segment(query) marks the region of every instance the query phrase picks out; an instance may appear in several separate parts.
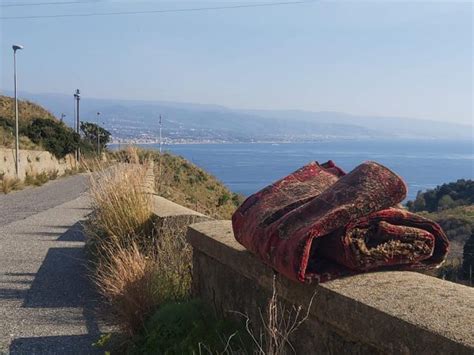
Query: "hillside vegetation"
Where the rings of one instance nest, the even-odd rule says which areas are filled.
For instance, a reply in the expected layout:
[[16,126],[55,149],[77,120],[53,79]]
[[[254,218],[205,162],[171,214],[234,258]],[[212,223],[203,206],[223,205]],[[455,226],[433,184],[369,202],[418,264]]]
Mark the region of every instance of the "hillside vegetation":
[[[42,118],[56,120],[53,114],[44,108],[37,104],[24,100],[19,100],[19,123],[29,123],[35,118]],[[5,96],[0,95],[0,117],[8,120],[14,123],[15,117],[15,103],[13,98]]]
[[[19,107],[20,149],[26,149],[39,150],[45,148],[38,142],[34,142],[28,136],[25,131],[25,128],[31,125],[32,121],[36,119],[41,119],[59,122],[50,112],[39,105],[26,100],[19,100]],[[0,95],[0,147],[13,148],[15,143],[14,129],[15,127],[15,105],[14,98]]]
[[428,190],[424,192],[419,191],[415,200],[413,201],[408,201],[407,206],[410,211],[417,212],[421,211],[436,212],[452,208],[474,204],[474,180],[469,180],[461,179],[454,182],[443,184],[433,189]]
[[424,192],[419,191],[415,200],[407,202],[407,207],[410,211],[419,213],[438,222],[442,227],[451,241],[457,242],[463,244],[470,236],[474,230],[474,181],[461,179],[455,182],[446,183]]
[[[14,99],[10,97],[0,95],[0,147],[5,147],[10,148],[14,147],[15,106]],[[40,117],[44,117],[50,119],[54,119],[54,116],[48,111],[38,105],[28,101],[19,100],[19,113],[20,111],[19,120],[20,126],[24,125],[31,121],[33,118]],[[41,149],[41,147],[30,140],[27,136],[20,134],[20,146],[24,149]]]
[[472,273],[467,273],[466,270],[470,270],[474,264],[474,260],[472,256],[471,248],[468,241],[474,239],[474,181],[461,179],[455,182],[444,184],[423,192],[418,192],[416,200],[407,202],[407,208],[439,223],[446,233],[451,244],[447,262],[440,270],[440,276],[453,281],[466,280],[472,285]]
[[224,185],[213,176],[181,157],[166,153],[162,154],[154,153],[156,185],[156,190],[160,195],[177,203],[214,218],[223,219],[229,219],[236,208],[242,202],[243,197],[237,194],[233,193]]
[[[96,144],[97,140],[97,136],[95,132],[99,131],[101,150],[103,150],[110,139],[110,133],[103,128],[87,122],[82,122],[81,128],[84,134],[84,140],[71,128],[59,120],[47,110],[40,106],[31,102],[25,101],[19,101],[19,125],[20,149],[26,149],[47,150],[58,158],[62,158],[80,148],[83,155],[87,155],[97,151]],[[0,96],[0,146],[10,148],[14,147],[15,141],[15,118],[14,99],[10,97]]]

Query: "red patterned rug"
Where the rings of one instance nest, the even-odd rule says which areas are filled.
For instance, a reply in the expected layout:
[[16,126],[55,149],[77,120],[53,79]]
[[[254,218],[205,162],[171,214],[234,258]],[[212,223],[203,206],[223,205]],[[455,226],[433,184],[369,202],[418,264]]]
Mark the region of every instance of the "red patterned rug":
[[396,207],[406,196],[407,188],[402,179],[386,167],[374,162],[365,162],[346,174],[331,161],[323,164],[311,163],[249,197],[238,209],[232,217],[232,221],[235,237],[240,243],[277,271],[291,279],[303,282],[323,282],[338,277],[380,269],[426,269],[438,266],[443,262],[449,247],[448,238],[437,223]]

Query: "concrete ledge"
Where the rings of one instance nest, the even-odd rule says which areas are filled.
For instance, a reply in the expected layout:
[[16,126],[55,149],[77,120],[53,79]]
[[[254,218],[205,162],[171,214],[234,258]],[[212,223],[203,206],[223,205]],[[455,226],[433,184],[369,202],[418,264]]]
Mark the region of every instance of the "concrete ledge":
[[185,236],[187,228],[191,224],[210,220],[210,218],[202,214],[177,204],[162,197],[157,195],[152,195],[152,210],[154,217],[156,230],[160,230],[173,231],[173,234]]
[[211,220],[211,218],[188,208],[182,206],[155,194],[154,164],[150,161],[145,178],[145,192],[151,194],[152,204],[152,212],[154,216],[156,230],[165,229],[168,231],[172,231],[177,235],[185,235],[188,226],[194,223]]
[[166,218],[180,216],[187,216],[204,217],[209,220],[205,215],[175,203],[160,196],[155,195],[152,197],[153,201],[153,213],[157,216],[161,218]]
[[[279,294],[290,305],[308,305],[312,294],[316,292],[310,317],[298,331],[293,342],[298,354],[313,353],[374,353],[407,354],[474,354],[474,289],[414,272],[393,272],[372,273],[336,280],[319,285],[305,285],[277,276]],[[222,312],[237,311],[247,314],[252,321],[259,322],[260,309],[264,309],[272,288],[273,270],[262,263],[234,240],[230,221],[210,221],[192,225],[188,230],[187,238],[193,248],[194,279],[193,284],[194,292]]]

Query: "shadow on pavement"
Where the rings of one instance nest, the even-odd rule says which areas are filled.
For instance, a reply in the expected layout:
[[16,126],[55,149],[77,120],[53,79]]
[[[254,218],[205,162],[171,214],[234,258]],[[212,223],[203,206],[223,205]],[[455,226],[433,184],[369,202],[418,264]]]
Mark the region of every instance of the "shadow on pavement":
[[98,338],[94,337],[88,334],[88,335],[55,336],[43,337],[20,338],[13,340],[10,346],[10,354],[100,354],[105,352],[91,346]]
[[85,242],[84,229],[84,228],[81,222],[77,222],[72,226],[56,240],[60,241],[79,242]]
[[22,289],[2,288],[0,288],[0,301],[3,300],[12,300],[16,299],[20,300],[24,298],[26,293],[26,291]]
[[50,248],[44,260],[34,279],[23,303],[23,307],[32,308],[82,307],[86,305],[93,297],[92,286],[86,276],[87,270],[85,266],[85,253],[82,247],[74,248]]
[[44,237],[53,237],[46,240],[49,241],[56,236],[58,238],[54,239],[58,241],[71,242],[85,242],[84,228],[81,222],[78,222],[73,225],[69,227],[67,231],[58,237],[58,233],[56,232],[49,232],[39,231],[29,232],[25,232],[22,234]]
[[[91,346],[99,338],[100,332],[95,311],[98,295],[94,292],[94,288],[87,276],[86,257],[84,247],[72,247],[70,248],[50,248],[28,291],[22,295],[6,290],[0,290],[0,297],[24,297],[22,307],[29,308],[82,308],[87,334],[81,335],[73,335],[18,338],[13,340],[10,346],[10,354],[53,354],[102,353]],[[61,241],[84,241],[81,223],[76,223],[56,240]]]

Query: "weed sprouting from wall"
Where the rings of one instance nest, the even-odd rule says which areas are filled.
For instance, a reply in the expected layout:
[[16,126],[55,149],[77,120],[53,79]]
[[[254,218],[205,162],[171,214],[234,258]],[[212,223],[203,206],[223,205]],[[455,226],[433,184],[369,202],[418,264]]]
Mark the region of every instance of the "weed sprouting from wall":
[[313,294],[306,309],[301,305],[288,307],[281,300],[277,291],[276,276],[274,275],[272,282],[272,294],[263,313],[260,309],[260,320],[261,318],[260,332],[256,332],[257,327],[252,327],[249,316],[238,312],[234,312],[246,318],[246,329],[254,343],[255,347],[255,354],[262,355],[285,355],[291,352],[296,353],[290,339],[291,337],[309,317],[310,312],[316,292]]

